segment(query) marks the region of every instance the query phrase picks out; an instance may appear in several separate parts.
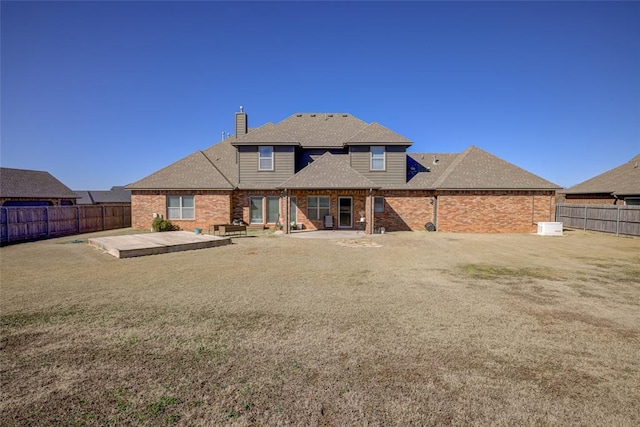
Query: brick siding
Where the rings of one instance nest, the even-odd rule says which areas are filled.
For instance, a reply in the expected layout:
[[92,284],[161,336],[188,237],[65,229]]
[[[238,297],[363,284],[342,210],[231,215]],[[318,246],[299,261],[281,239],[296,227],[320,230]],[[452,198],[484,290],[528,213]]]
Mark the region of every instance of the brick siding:
[[384,197],[384,212],[375,213],[375,218],[374,227],[384,227],[386,231],[410,231],[425,230],[425,225],[429,222],[433,222],[433,216],[434,210],[433,197],[436,193],[432,191],[377,191],[375,197]]
[[529,233],[537,231],[537,222],[554,221],[555,196],[553,191],[451,191],[439,193],[437,204],[437,230],[444,232],[496,233]]
[[[339,225],[338,200],[340,196],[353,197],[353,228],[357,230],[359,217],[364,211],[367,232],[372,233],[374,228],[383,227],[388,231],[424,230],[427,222],[435,222],[438,231],[446,232],[493,233],[528,233],[536,231],[536,222],[554,221],[555,196],[553,191],[379,191],[373,195],[385,197],[384,212],[376,213],[372,225],[370,200],[367,190],[327,190],[301,191],[293,190],[289,195],[297,197],[297,223],[302,224],[304,229],[314,230],[323,228],[323,219],[312,220],[307,217],[307,196],[330,196],[330,213],[334,218],[335,228]],[[207,230],[210,224],[228,223],[235,218],[242,218],[246,223],[250,223],[249,201],[250,196],[280,196],[280,191],[238,190],[233,192],[225,191],[151,191],[133,190],[132,195],[132,225],[134,229],[150,230],[154,212],[166,216],[166,195],[195,195],[196,220],[171,220],[183,230],[193,230],[196,226]],[[282,222],[287,221],[285,198],[280,198],[280,217]],[[266,222],[266,203],[263,207]],[[273,227],[275,224],[264,224]]]
[[560,203],[575,204],[582,204],[605,205],[615,205],[617,200],[613,197],[607,194],[585,194],[575,195],[567,194],[563,196],[565,200],[559,201]]
[[176,225],[183,230],[192,230],[197,227],[207,230],[211,224],[225,224],[231,222],[231,191],[202,190],[184,191],[169,191],[165,190],[153,191],[133,190],[131,198],[132,208],[132,228],[139,230],[150,230],[153,219],[153,213],[158,213],[167,219],[167,195],[174,195],[178,196],[193,195],[195,207],[195,220],[171,220],[172,224]]

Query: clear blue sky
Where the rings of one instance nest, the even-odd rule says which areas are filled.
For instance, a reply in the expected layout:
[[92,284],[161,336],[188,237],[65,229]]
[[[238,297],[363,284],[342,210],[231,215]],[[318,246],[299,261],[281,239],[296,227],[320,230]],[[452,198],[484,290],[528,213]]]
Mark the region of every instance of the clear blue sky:
[[296,112],[348,112],[368,122],[376,121],[414,141],[412,152],[460,152],[473,144],[562,186],[570,186],[624,163],[640,152],[640,3],[636,2],[259,2],[1,2],[1,164],[5,167],[46,170],[73,189],[104,189],[133,182],[187,155],[218,142],[222,131],[233,132],[235,111],[243,104],[251,127],[281,120]]

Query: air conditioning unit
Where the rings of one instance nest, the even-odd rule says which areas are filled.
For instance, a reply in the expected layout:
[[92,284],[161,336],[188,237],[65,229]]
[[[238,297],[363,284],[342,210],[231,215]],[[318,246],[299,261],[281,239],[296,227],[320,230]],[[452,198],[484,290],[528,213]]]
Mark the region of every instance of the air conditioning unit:
[[537,235],[554,236],[563,236],[563,222],[538,222]]

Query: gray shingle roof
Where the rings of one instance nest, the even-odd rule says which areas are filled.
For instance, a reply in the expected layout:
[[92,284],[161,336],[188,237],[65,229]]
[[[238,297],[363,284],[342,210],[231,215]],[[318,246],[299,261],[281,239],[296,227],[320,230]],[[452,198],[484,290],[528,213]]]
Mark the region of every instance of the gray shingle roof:
[[268,123],[246,134],[233,139],[232,144],[239,145],[272,144],[299,144],[304,148],[340,148],[350,143],[383,144],[400,144],[409,146],[413,142],[377,123],[368,124],[352,115],[343,113],[296,113],[276,124]]
[[451,153],[407,153],[408,180],[405,187],[400,188],[413,189],[435,189],[435,183],[445,172],[450,165],[459,155]]
[[636,195],[640,194],[640,153],[628,162],[622,165],[589,179],[570,188],[564,192],[567,194],[604,193],[623,196],[628,195]]
[[84,190],[74,192],[78,195],[77,204],[88,204],[111,203],[131,203],[131,191],[122,186],[115,186],[108,190],[92,190],[88,191]]
[[514,189],[519,190],[546,189],[553,190],[561,187],[499,158],[476,147],[472,146],[460,154],[442,153],[408,153],[407,159],[408,175],[408,180],[405,187],[394,187],[394,189],[422,189],[443,190],[447,189],[466,190],[501,190]]
[[260,144],[283,145],[299,145],[298,140],[291,135],[283,128],[269,122],[264,125],[256,129],[252,129],[246,134],[231,138],[232,139],[231,143],[235,145],[253,145]]
[[169,190],[188,189],[231,190],[235,187],[220,171],[210,159],[202,151],[198,151],[126,187],[128,189],[138,190],[143,189],[171,189]]
[[0,197],[7,198],[19,197],[34,198],[77,198],[76,194],[65,185],[46,171],[41,171],[7,168],[0,168]]
[[315,161],[300,171],[291,178],[280,184],[277,188],[290,189],[360,189],[379,188],[379,186],[349,166],[349,155],[337,155],[327,152]]
[[474,146],[471,146],[455,158],[441,175],[434,183],[435,189],[520,189],[524,190],[541,189],[547,189],[552,190],[562,188],[557,185]]
[[384,145],[412,145],[411,141],[404,137],[375,122],[373,122],[351,137],[347,142],[349,144],[365,144],[369,145],[379,143],[384,143]]

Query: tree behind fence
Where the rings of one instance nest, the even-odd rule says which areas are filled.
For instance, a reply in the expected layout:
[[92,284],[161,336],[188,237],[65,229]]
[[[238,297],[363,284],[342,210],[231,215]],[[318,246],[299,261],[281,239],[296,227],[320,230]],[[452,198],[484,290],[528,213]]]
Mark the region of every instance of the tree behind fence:
[[78,206],[24,207],[0,207],[0,240],[2,244],[13,242],[68,235],[122,228],[131,227],[131,205],[82,205]]
[[571,228],[636,236],[640,236],[640,206],[614,205],[588,205],[566,204],[556,204],[556,221],[563,222],[563,226]]

